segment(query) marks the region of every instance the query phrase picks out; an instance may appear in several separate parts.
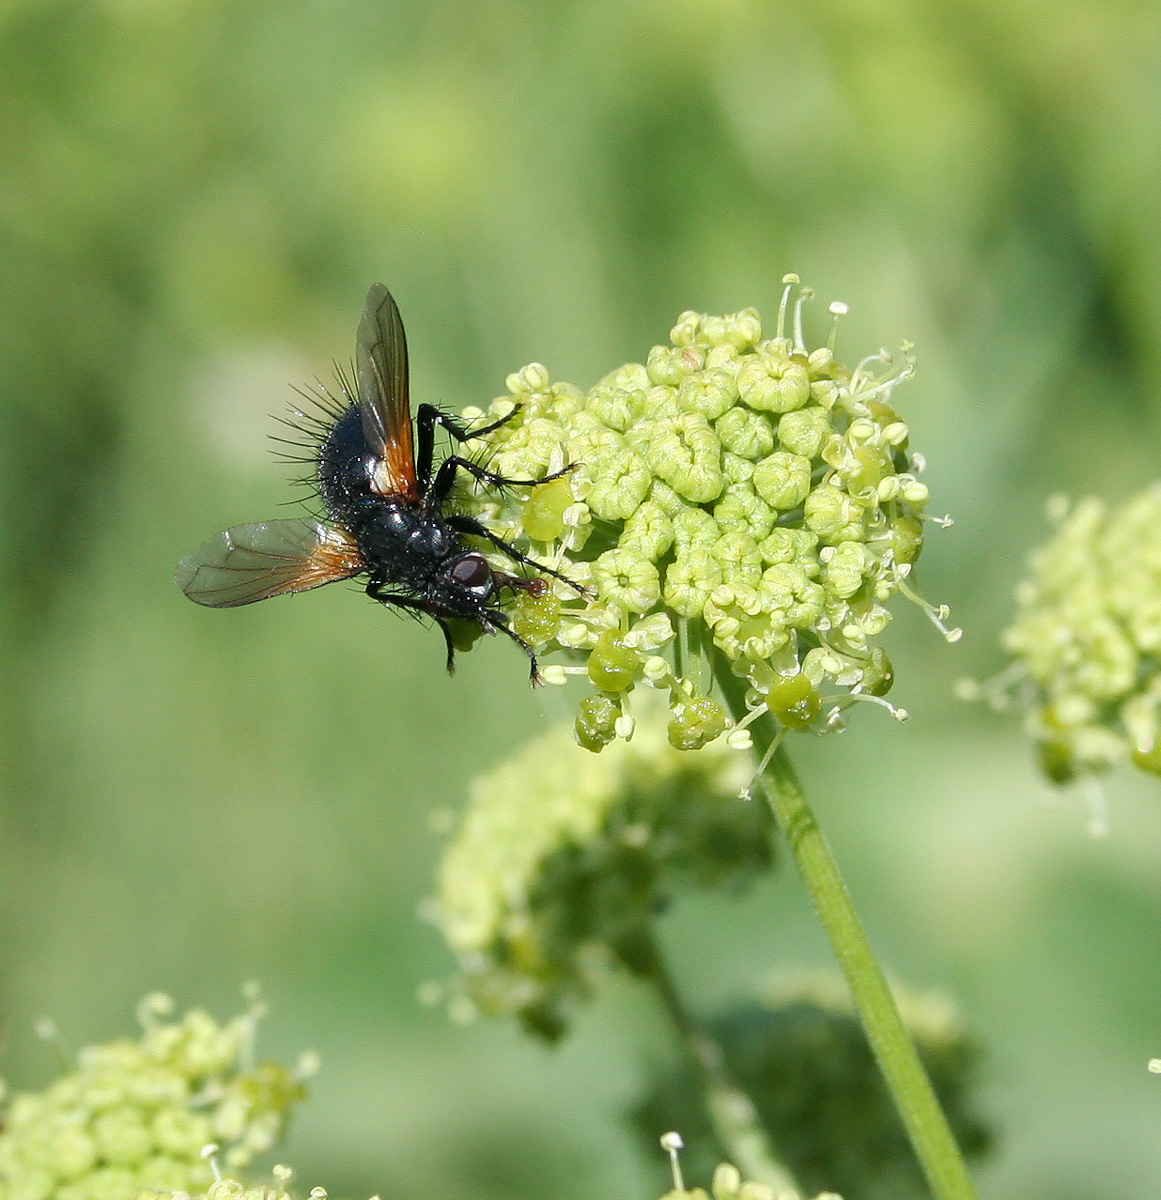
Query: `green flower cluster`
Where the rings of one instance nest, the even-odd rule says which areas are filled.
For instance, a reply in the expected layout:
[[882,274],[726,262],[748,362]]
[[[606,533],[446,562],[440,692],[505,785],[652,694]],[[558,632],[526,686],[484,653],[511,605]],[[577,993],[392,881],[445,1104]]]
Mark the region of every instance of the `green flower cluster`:
[[1071,506],[1062,496],[1049,503],[1049,516],[1059,525],[1053,538],[1031,556],[1029,576],[1017,587],[1017,619],[1003,634],[1003,645],[1015,660],[1004,673],[984,685],[965,684],[961,690],[967,697],[982,695],[1000,709],[1014,705],[1024,710],[1026,728],[1037,743],[1044,772],[1057,784],[1096,774],[1128,759],[1151,774],[1161,772],[1161,487],[1157,484],[1111,512],[1100,499],[1086,498]]
[[[732,1077],[754,1104],[758,1118],[787,1167],[805,1189],[835,1188],[848,1200],[916,1200],[929,1194],[889,1091],[885,1085],[840,976],[817,972],[772,988],[758,1000],[729,1006],[704,1022]],[[894,987],[902,1015],[958,1141],[968,1157],[980,1157],[991,1144],[990,1132],[975,1110],[974,1081],[977,1049],[964,1031],[953,1005],[943,997]],[[633,1109],[632,1120],[643,1148],[653,1147],[656,1129],[679,1128],[685,1141],[683,1160],[692,1174],[707,1173],[725,1152],[697,1099],[697,1082],[688,1063],[656,1070],[645,1095]]]
[[562,684],[570,674],[586,675],[596,690],[580,707],[576,739],[592,751],[633,731],[627,696],[639,682],[668,692],[672,714],[669,738],[678,749],[698,748],[731,727],[724,708],[711,694],[715,657],[748,682],[752,710],[771,711],[786,728],[834,729],[852,697],[882,697],[894,681],[890,661],[876,640],[891,619],[885,604],[899,591],[922,604],[951,641],[959,634],[941,625],[946,613],[918,600],[907,581],[921,550],[928,489],[916,476],[923,461],[908,450],[909,428],[890,403],[892,389],[914,372],[909,347],[898,370],[885,350],[849,370],[836,361],[832,343],[808,351],[802,331],[803,288],[788,319],[796,276],[788,276],[774,336],[767,337],[753,308],[719,318],[685,311],[671,332],[671,345],[653,347],[645,362],[623,365],[586,393],[567,383],[552,383],[545,367],[533,363],[506,380],[511,394],[463,415],[476,424],[512,417],[480,442],[486,467],[508,478],[538,478],[572,464],[576,470],[552,483],[504,496],[478,487],[462,501],[501,535],[590,589],[584,598],[560,584],[540,597],[522,593],[510,612],[515,630],[542,653],[561,650],[585,665],[549,666],[545,680]]
[[249,1065],[260,1007],[222,1025],[198,1009],[170,1021],[174,1001],[158,993],[145,997],[139,1010],[144,1029],[142,1037],[86,1048],[80,1053],[76,1070],[58,1079],[41,1093],[16,1094],[5,1108],[0,1139],[0,1200],[125,1200],[142,1190],[181,1191],[204,1189],[215,1177],[203,1153],[209,1143],[227,1144],[224,1159],[230,1167],[243,1166],[274,1144],[283,1133],[292,1106],[305,1095],[302,1074],[274,1064]]
[[457,1003],[492,1014],[516,1014],[531,1031],[553,1039],[566,1029],[570,1009],[616,963],[643,974],[649,970],[650,925],[669,890],[677,886],[743,885],[771,864],[771,816],[767,807],[739,799],[739,789],[749,775],[746,761],[719,742],[699,755],[681,755],[666,742],[663,720],[651,720],[646,712],[636,739],[618,742],[599,758],[581,751],[564,728],[547,734],[473,784],[470,804],[442,858],[436,907],[440,924],[464,971]]

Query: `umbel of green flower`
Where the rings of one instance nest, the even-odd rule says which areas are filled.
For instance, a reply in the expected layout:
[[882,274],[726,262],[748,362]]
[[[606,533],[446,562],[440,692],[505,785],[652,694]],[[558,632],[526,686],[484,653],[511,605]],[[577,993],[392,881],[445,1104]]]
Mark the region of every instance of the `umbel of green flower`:
[[439,922],[463,969],[461,1000],[488,1014],[516,1014],[531,1031],[553,1039],[565,1030],[572,1008],[612,966],[620,965],[645,975],[652,969],[650,925],[668,894],[679,886],[741,886],[771,865],[771,816],[767,808],[738,798],[749,771],[746,761],[719,742],[697,755],[678,754],[665,739],[664,722],[645,713],[633,742],[618,741],[598,758],[578,748],[565,728],[550,732],[473,784],[470,803],[441,860],[437,907]]
[[[671,332],[669,345],[654,346],[644,363],[622,365],[588,392],[551,380],[546,367],[534,363],[508,377],[509,395],[463,415],[476,425],[512,417],[480,442],[484,466],[508,478],[537,478],[574,463],[575,471],[551,483],[502,495],[473,484],[462,502],[501,535],[589,588],[584,598],[559,583],[540,597],[521,592],[509,612],[516,631],[542,654],[565,653],[543,673],[550,684],[585,675],[595,690],[579,705],[575,736],[591,751],[633,731],[630,694],[640,683],[669,694],[671,744],[696,749],[731,727],[724,708],[713,694],[715,670],[729,670],[746,680],[752,712],[771,711],[784,727],[822,731],[841,727],[841,712],[856,698],[880,699],[894,682],[890,660],[877,641],[891,619],[886,604],[900,591],[923,605],[951,641],[959,634],[941,625],[946,612],[921,602],[907,582],[922,548],[928,489],[917,477],[923,461],[909,450],[909,428],[890,403],[894,387],[914,372],[909,347],[899,368],[884,350],[848,370],[834,356],[834,327],[827,344],[810,351],[803,337],[805,289],[790,303],[797,277],[789,275],[773,336],[767,336],[754,309],[720,317],[684,312]],[[749,744],[739,729],[734,744]]]
[[1085,498],[1072,505],[1062,496],[1049,502],[1049,517],[1058,525],[1054,536],[1031,556],[1028,575],[1017,588],[1017,617],[1003,635],[1003,644],[1014,660],[999,676],[983,685],[965,684],[961,690],[969,697],[981,694],[999,708],[1015,706],[1023,710],[1026,729],[1036,742],[1043,771],[1057,784],[1097,774],[1128,760],[1152,774],[1161,774],[1161,484],[1157,484],[1112,511],[1101,499]]
[[[133,1200],[295,1200],[287,1187],[294,1174],[287,1166],[277,1165],[271,1169],[272,1183],[248,1186],[243,1182],[228,1176],[220,1175],[205,1189],[192,1196],[186,1191],[159,1191],[151,1189],[139,1192]],[[320,1187],[310,1189],[308,1200],[327,1200],[327,1190]]]
[[16,1094],[4,1108],[0,1145],[0,1200],[125,1200],[141,1192],[202,1191],[215,1180],[212,1166],[203,1153],[208,1143],[224,1144],[224,1161],[230,1168],[244,1166],[282,1137],[291,1108],[306,1094],[303,1080],[310,1067],[305,1061],[296,1072],[275,1064],[251,1063],[259,1006],[223,1025],[198,1009],[169,1021],[174,1005],[168,997],[153,993],[138,1008],[144,1031],[139,1040],[121,1040],[81,1050],[76,1067],[41,1092]]

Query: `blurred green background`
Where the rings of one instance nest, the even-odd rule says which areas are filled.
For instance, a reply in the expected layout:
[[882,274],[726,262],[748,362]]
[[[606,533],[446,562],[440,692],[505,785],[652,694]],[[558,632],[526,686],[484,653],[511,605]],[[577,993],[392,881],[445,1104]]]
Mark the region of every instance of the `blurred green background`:
[[[172,587],[173,563],[224,525],[283,514],[291,493],[265,439],[301,384],[348,357],[366,286],[386,280],[401,303],[412,344],[413,396],[457,408],[498,394],[506,373],[535,358],[583,387],[662,340],[680,309],[775,311],[782,273],[794,269],[827,300],[851,303],[838,346],[848,362],[907,337],[919,346],[920,376],[895,395],[928,462],[934,509],[957,517],[924,555],[921,584],[968,632],[954,649],[907,611],[889,636],[910,725],[862,711],[850,733],[794,749],[884,960],[910,984],[946,988],[986,1047],[983,1088],[1001,1145],[978,1179],[991,1200],[1108,1200],[1161,1188],[1161,1082],[1145,1066],[1161,1049],[1161,784],[1126,776],[1111,780],[1111,836],[1089,840],[1079,796],[1048,800],[1015,724],[952,699],[957,676],[990,674],[1024,554],[1044,536],[1043,499],[1056,489],[1119,498],[1155,479],[1161,436],[1161,8],[1132,0],[857,0],[781,5],[733,0],[460,0],[9,0],[0,7],[0,463],[4,657],[0,868],[0,1006],[8,1032],[0,1073],[26,1088],[50,1076],[50,1054],[27,1032],[36,1014],[51,1012],[71,1046],[128,1031],[136,997],[157,986],[227,1016],[256,976],[274,1004],[265,1050],[318,1049],[325,1067],[281,1157],[339,1196],[644,1197],[648,1178],[622,1124],[646,1058],[670,1052],[652,1000],[625,983],[603,996],[562,1049],[545,1052],[503,1026],[456,1027],[414,999],[420,983],[452,971],[437,934],[418,917],[438,849],[430,814],[461,803],[469,778],[557,715],[510,644],[480,646],[448,680],[439,633],[390,616],[346,586],[226,614],[195,608]],[[744,993],[772,971],[829,961],[798,882],[789,870],[748,901],[679,905],[666,929],[684,986],[703,1007]]]

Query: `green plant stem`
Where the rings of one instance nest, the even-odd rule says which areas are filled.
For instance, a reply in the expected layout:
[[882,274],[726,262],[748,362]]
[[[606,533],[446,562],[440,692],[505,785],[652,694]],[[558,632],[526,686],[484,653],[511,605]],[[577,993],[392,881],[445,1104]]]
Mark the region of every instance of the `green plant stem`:
[[780,1161],[750,1098],[732,1079],[725,1065],[721,1048],[695,1021],[686,1008],[657,940],[650,931],[647,937],[648,974],[657,989],[665,1009],[676,1029],[701,1086],[704,1108],[719,1142],[744,1177],[772,1188],[776,1198],[800,1195],[792,1173]]
[[[933,1194],[940,1200],[976,1200],[976,1193],[952,1133],[876,959],[829,846],[808,803],[783,747],[779,747],[761,776],[762,788],[790,845],[817,912],[850,987],[859,1017]],[[745,684],[723,663],[717,678],[735,721],[746,717]],[[759,758],[778,734],[778,725],[768,712],[749,725]]]

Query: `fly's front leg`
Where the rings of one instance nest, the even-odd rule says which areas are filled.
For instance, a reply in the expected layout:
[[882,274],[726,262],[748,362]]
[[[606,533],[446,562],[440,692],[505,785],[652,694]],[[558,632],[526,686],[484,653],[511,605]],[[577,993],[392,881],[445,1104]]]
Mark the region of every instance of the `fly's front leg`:
[[[583,597],[588,595],[587,589],[556,570],[538,562],[522,553],[518,548],[498,536],[476,519],[468,516],[453,514],[446,518],[447,525],[457,532],[483,538],[518,564],[530,567],[537,571],[551,576],[565,583]],[[504,575],[503,580],[516,587],[536,593],[535,584],[543,584],[541,580],[524,580]]]
[[424,494],[439,504],[446,500],[454,485],[456,470],[462,469],[479,481],[501,489],[507,487],[531,487],[550,482],[570,474],[578,464],[572,464],[538,479],[512,479],[496,474],[461,456],[453,455],[442,463],[429,489]]

